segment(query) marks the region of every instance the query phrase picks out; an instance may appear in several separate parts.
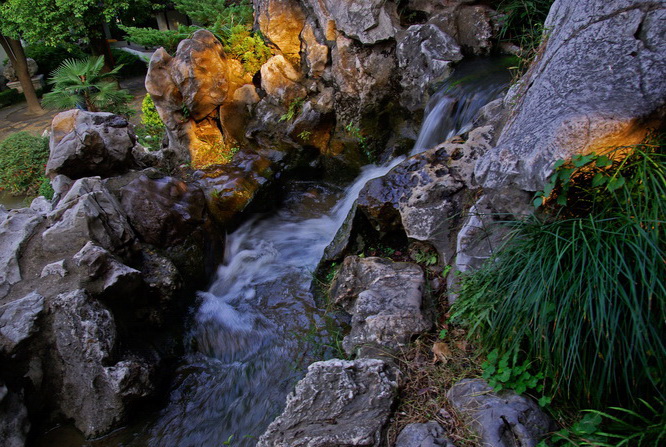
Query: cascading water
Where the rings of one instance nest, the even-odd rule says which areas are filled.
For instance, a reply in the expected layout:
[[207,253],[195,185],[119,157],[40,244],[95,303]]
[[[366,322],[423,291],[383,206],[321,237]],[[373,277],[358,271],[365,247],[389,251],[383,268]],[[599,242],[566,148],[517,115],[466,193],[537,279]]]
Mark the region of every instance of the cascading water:
[[[351,186],[344,191],[308,182],[294,183],[281,210],[273,216],[258,218],[246,223],[227,238],[227,251],[210,290],[199,293],[199,305],[191,332],[192,348],[178,370],[168,404],[155,421],[142,426],[137,433],[94,444],[99,446],[202,447],[222,446],[233,434],[233,446],[253,446],[270,422],[282,411],[288,393],[303,375],[308,364],[332,353],[325,346],[330,341],[324,311],[318,308],[310,291],[313,270],[367,181],[385,174],[405,158],[401,157],[383,166],[367,166]],[[472,119],[481,107],[498,96],[508,83],[508,73],[495,62],[480,60],[461,65],[430,102],[422,129],[412,154],[423,151],[470,127]]]

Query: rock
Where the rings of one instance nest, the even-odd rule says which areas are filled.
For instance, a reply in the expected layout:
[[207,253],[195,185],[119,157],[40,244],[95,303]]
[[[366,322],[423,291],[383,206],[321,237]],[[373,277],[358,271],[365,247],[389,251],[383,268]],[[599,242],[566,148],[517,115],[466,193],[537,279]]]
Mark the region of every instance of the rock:
[[312,78],[319,78],[323,75],[329,61],[329,49],[327,45],[320,43],[315,34],[315,30],[311,23],[306,23],[301,34],[302,44],[302,50],[305,55],[305,60],[307,67],[307,75]]
[[138,166],[133,157],[132,150],[136,143],[136,137],[130,127],[128,121],[121,117],[108,113],[94,113],[76,109],[57,114],[53,121],[50,142],[50,154],[46,169],[47,176],[65,175],[73,179],[98,175],[104,177],[121,174]]
[[453,386],[447,393],[447,398],[456,411],[460,413],[474,431],[480,436],[482,445],[490,447],[534,447],[553,427],[552,421],[531,398],[518,395],[512,391],[493,392],[492,388],[484,381],[480,379],[465,379]]
[[233,144],[230,138],[219,130],[225,126],[220,122],[219,109],[224,107],[227,101],[233,102],[233,93],[241,86],[252,82],[252,74],[245,72],[239,62],[226,57],[221,44],[213,34],[205,30],[197,30],[190,39],[183,40],[179,45],[176,54],[172,57],[163,49],[158,49],[151,58],[145,83],[146,89],[153,99],[157,110],[165,125],[169,142],[167,158],[179,163],[184,163],[196,158],[197,152],[204,152],[220,144]]
[[97,436],[106,432],[125,416],[127,404],[136,398],[147,395],[152,389],[148,378],[150,370],[141,361],[133,360],[114,361],[113,354],[116,347],[116,328],[114,320],[110,312],[96,300],[90,298],[83,289],[58,295],[51,304],[53,323],[54,349],[50,354],[47,375],[52,378],[60,378],[53,391],[58,395],[54,401],[65,416],[73,419],[75,425],[87,437]]
[[36,332],[38,328],[38,319],[42,315],[44,308],[44,298],[35,292],[33,292],[20,299],[9,302],[0,306],[0,353],[11,357],[18,345]]
[[22,253],[24,247],[36,228],[44,219],[39,213],[27,208],[13,210],[6,213],[0,213],[0,247],[3,247],[0,251],[0,298],[6,296],[9,291],[11,286],[21,280],[21,273],[19,263],[19,259]]
[[401,431],[396,440],[395,447],[456,447],[446,436],[446,432],[437,421],[430,421],[426,423],[413,423],[408,425]]
[[[18,77],[14,68],[10,60],[4,67],[3,72],[2,72],[4,76],[8,81],[13,82],[18,81]],[[37,74],[38,70],[38,66],[35,60],[31,58],[26,58],[29,76],[32,78]]]
[[172,177],[166,177],[158,179],[152,179],[142,175],[121,189],[121,205],[131,225],[142,240],[158,247],[166,247],[182,243],[195,229],[203,223],[205,208],[205,198],[203,192],[198,188]]
[[283,104],[286,108],[295,100],[304,98],[307,93],[304,87],[299,83],[302,79],[302,74],[280,54],[269,59],[261,68],[261,83],[262,89],[266,91],[267,95],[274,98],[276,104]]
[[300,60],[299,54],[301,43],[299,37],[305,22],[305,14],[299,2],[295,0],[254,0],[255,20],[264,36],[279,48],[279,49],[286,58],[297,64]]
[[342,116],[353,117],[365,109],[375,109],[386,99],[396,94],[396,86],[394,80],[396,62],[394,45],[388,43],[375,45],[371,47],[363,46],[352,40],[341,35],[336,38],[336,44],[331,53],[332,61],[332,72],[333,81],[336,87],[336,108]]
[[61,278],[67,275],[67,270],[64,264],[64,259],[62,260],[48,264],[44,267],[40,275],[40,278],[43,278],[49,275],[57,275],[61,277]]
[[307,376],[297,384],[294,392],[288,396],[285,410],[269,427],[259,440],[257,447],[281,447],[368,446],[380,446],[382,439],[381,430],[387,421],[397,392],[398,382],[398,371],[381,360],[373,359],[361,359],[352,361],[334,360],[315,363],[309,366]]
[[325,33],[327,40],[335,40],[337,29],[347,36],[364,44],[372,44],[394,37],[398,24],[396,3],[383,0],[304,0],[314,13],[320,27]]
[[47,251],[56,253],[76,250],[91,241],[112,252],[122,252],[128,249],[135,239],[134,232],[128,222],[120,205],[116,199],[103,185],[100,179],[84,178],[77,181],[48,217],[50,225],[41,235],[43,242],[42,248]]
[[422,300],[425,283],[424,275],[420,267],[414,264],[392,261],[382,258],[362,258],[351,256],[346,258],[330,286],[330,296],[334,303],[341,306],[352,315],[351,332],[342,340],[346,354],[351,355],[358,350],[361,356],[370,356],[381,350],[395,350],[409,343],[411,337],[430,328],[431,324],[424,315],[422,309]]
[[28,412],[23,402],[23,398],[22,393],[15,393],[8,390],[4,383],[0,382],[0,419],[2,422],[0,425],[0,444],[6,447],[24,447],[26,444],[27,436],[31,425],[28,418]]
[[465,191],[470,184],[475,161],[490,148],[492,137],[492,125],[472,130],[466,142],[448,142],[409,158],[401,163],[384,176],[369,181],[360,192],[358,202],[358,210],[364,214],[370,223],[381,235],[403,232],[408,238],[429,243],[436,248],[442,263],[449,263],[455,254],[455,230],[460,224],[460,213],[466,198]]
[[666,52],[666,36],[663,32],[663,23],[666,18],[666,7],[650,1],[627,1],[582,0],[575,2],[555,2],[543,27],[549,30],[546,44],[532,68],[522,79],[515,98],[514,111],[499,138],[497,146],[478,162],[475,171],[478,184],[488,189],[512,186],[528,191],[536,191],[542,188],[556,160],[580,153],[603,152],[609,148],[637,143],[643,139],[648,128],[654,126],[666,103],[666,61],[663,56]]
[[445,78],[449,76],[452,63],[458,61],[463,57],[460,48],[454,39],[435,24],[412,25],[399,36],[396,49],[397,58],[402,77],[400,83],[403,89],[401,96],[401,104],[411,111],[422,109],[427,97],[424,93],[429,85],[434,82]]
[[127,266],[121,262],[109,252],[101,247],[94,245],[93,242],[88,242],[80,251],[73,256],[73,260],[77,266],[85,268],[90,281],[87,282],[87,291],[92,294],[110,298],[116,301],[124,301],[129,302],[128,297],[140,287],[142,279],[140,271]]
[[31,202],[30,209],[38,213],[43,216],[47,215],[48,213],[52,211],[53,207],[52,203],[44,197],[41,196],[36,198]]

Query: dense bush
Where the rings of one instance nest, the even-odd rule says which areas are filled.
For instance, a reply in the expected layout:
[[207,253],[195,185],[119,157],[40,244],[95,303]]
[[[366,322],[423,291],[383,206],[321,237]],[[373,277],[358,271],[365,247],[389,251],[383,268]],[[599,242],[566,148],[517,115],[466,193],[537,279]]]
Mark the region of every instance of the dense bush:
[[253,21],[253,7],[248,1],[244,0],[239,1],[217,0],[175,0],[174,4],[177,10],[187,15],[197,22],[208,28],[214,27],[216,33],[223,33],[226,29],[230,33],[231,28],[237,25],[251,26]]
[[245,71],[249,73],[256,73],[271,55],[271,51],[266,45],[260,35],[254,35],[245,27],[241,25],[237,25],[232,28],[228,39],[224,47],[226,54],[241,62]]
[[15,89],[8,89],[8,90],[0,92],[0,108],[17,103],[23,100],[24,96]]
[[142,145],[150,150],[159,150],[161,147],[161,143],[165,135],[165,127],[158,113],[151,96],[147,93],[142,102],[142,109],[141,124],[137,126],[136,131],[139,141]]
[[0,143],[0,189],[16,195],[34,195],[40,190],[44,177],[45,166],[49,156],[48,139],[31,135],[26,132],[19,132],[9,136]]
[[168,53],[173,54],[176,50],[179,42],[191,36],[196,29],[195,27],[179,26],[178,30],[173,30],[161,31],[157,29],[149,28],[140,28],[120,25],[120,27],[126,34],[125,38],[129,41],[149,48],[156,47],[163,47]]
[[460,296],[454,307],[454,317],[468,323],[472,336],[478,336],[485,350],[497,349],[500,355],[518,352],[551,380],[551,393],[581,398],[596,406],[619,402],[631,406],[641,398],[649,399],[665,395],[663,373],[666,369],[666,349],[663,335],[666,331],[666,240],[664,233],[666,210],[666,155],[663,151],[663,141],[651,141],[635,147],[618,149],[609,156],[579,156],[568,162],[560,161],[546,192],[537,201],[543,211],[540,215],[514,223],[510,240],[482,269],[464,279]]
[[25,48],[26,56],[35,60],[38,66],[38,71],[48,77],[63,62],[68,59],[81,59],[87,56],[77,45],[57,46],[51,46],[43,44],[32,44]]

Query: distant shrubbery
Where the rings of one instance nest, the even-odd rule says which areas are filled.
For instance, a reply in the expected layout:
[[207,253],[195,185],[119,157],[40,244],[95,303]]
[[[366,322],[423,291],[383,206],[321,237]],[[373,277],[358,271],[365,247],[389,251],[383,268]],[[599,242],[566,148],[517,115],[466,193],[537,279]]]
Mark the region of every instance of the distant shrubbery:
[[49,152],[48,139],[31,135],[26,132],[19,132],[9,136],[0,143],[0,189],[15,195],[36,195],[42,186],[44,180],[45,166],[48,160]]
[[158,113],[150,94],[146,94],[142,102],[142,107],[141,124],[135,129],[140,142],[143,146],[152,151],[161,149],[161,143],[165,135],[165,127]]
[[42,44],[31,44],[25,48],[26,56],[35,60],[38,66],[38,71],[48,77],[63,62],[68,59],[81,59],[88,56],[76,45],[69,45],[53,46]]

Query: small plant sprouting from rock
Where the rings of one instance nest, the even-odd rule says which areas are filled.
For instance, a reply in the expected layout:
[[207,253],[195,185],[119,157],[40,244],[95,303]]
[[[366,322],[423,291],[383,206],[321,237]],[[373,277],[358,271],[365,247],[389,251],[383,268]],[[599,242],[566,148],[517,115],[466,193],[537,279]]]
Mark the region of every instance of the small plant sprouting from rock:
[[165,134],[165,127],[160,117],[150,94],[146,94],[143,100],[141,109],[142,113],[141,118],[141,124],[135,128],[140,143],[145,147],[152,151],[161,149],[161,143]]
[[301,132],[298,135],[299,138],[304,141],[307,142],[310,140],[312,133],[313,132],[305,130]]
[[289,105],[286,113],[282,115],[279,120],[280,122],[287,121],[292,121],[300,112],[304,103],[305,99],[303,98],[297,98],[292,101]]

